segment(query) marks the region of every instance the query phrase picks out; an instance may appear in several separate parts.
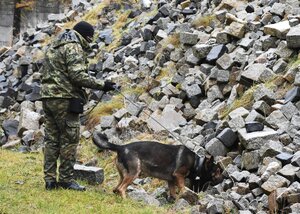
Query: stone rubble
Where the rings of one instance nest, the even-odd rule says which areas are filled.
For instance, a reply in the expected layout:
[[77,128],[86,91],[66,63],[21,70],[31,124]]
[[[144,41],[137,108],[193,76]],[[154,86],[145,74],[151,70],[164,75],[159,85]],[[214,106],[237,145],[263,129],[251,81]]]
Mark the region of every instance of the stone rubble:
[[[162,137],[166,136],[182,143],[198,154],[207,153],[214,156],[226,169],[223,173],[227,176],[222,183],[209,189],[203,198],[197,202],[181,198],[174,205],[175,210],[191,209],[195,213],[223,213],[229,210],[241,213],[267,213],[270,209],[268,199],[269,195],[275,193],[277,206],[281,209],[298,214],[300,205],[300,137],[299,133],[300,101],[300,65],[300,4],[299,0],[279,1],[256,0],[250,1],[216,0],[212,1],[174,1],[162,0],[156,3],[149,0],[144,0],[138,5],[121,4],[117,3],[106,6],[99,15],[98,23],[95,27],[98,34],[90,58],[97,56],[89,65],[89,73],[99,78],[109,78],[120,83],[126,81],[127,88],[144,88],[143,93],[132,95],[126,91],[123,108],[114,109],[111,115],[101,117],[95,129],[105,132],[111,141],[121,143],[145,132]],[[44,43],[69,20],[78,20],[87,11],[95,7],[97,1],[81,0],[65,13],[48,15],[47,23],[28,30],[12,47],[0,47],[0,113],[2,125],[0,132],[0,146],[4,149],[16,149],[20,151],[31,151],[42,148],[44,134],[43,125],[44,120],[39,93],[41,85],[40,80],[43,59]],[[162,195],[166,195],[166,189],[155,197],[142,190],[132,187],[129,197],[157,206],[167,203]],[[116,12],[121,13],[129,12],[129,22],[124,26],[120,41],[114,51],[108,51],[107,47],[113,44],[116,39],[113,27]],[[104,94],[89,89],[90,100],[85,107],[87,112],[99,101],[110,101],[114,93]],[[93,183],[102,183],[102,170],[89,171],[79,175]],[[87,130],[86,120],[82,120],[82,137],[89,139],[93,130]]]

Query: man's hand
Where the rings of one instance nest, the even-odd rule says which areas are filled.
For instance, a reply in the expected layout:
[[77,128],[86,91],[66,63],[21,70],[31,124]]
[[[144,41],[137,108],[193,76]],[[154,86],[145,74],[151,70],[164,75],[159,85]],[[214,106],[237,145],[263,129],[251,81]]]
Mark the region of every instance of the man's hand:
[[105,81],[105,82],[104,86],[102,90],[106,92],[109,91],[115,90],[117,87],[116,83],[109,81]]

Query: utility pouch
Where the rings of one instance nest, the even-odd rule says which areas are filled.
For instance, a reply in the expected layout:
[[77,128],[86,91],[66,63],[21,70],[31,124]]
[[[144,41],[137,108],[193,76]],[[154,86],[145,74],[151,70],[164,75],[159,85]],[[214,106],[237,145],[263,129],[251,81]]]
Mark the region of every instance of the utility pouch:
[[84,112],[83,111],[84,101],[82,99],[78,98],[71,98],[69,102],[69,112],[72,113],[80,114]]

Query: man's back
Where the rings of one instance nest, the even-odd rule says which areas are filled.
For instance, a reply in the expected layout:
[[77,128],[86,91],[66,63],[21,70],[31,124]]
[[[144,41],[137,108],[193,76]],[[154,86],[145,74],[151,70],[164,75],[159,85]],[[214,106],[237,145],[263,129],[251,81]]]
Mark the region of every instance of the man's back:
[[83,49],[87,49],[89,47],[88,44],[79,34],[72,30],[66,30],[57,37],[53,43],[47,50],[45,54],[45,62],[43,67],[42,84],[42,90],[41,92],[42,98],[82,98],[82,94],[81,85],[77,83],[77,79],[81,79],[78,73],[87,73],[87,66],[85,62],[85,54]]

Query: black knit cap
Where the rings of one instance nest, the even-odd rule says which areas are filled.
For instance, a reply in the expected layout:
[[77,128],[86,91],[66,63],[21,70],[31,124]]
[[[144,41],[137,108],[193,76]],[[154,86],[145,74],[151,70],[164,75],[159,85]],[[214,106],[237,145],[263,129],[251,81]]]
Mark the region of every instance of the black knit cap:
[[76,24],[76,25],[72,28],[76,31],[86,40],[89,42],[91,42],[94,34],[94,30],[92,25],[84,21],[80,21],[80,22]]

